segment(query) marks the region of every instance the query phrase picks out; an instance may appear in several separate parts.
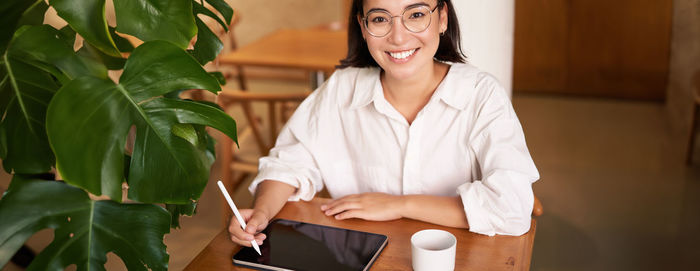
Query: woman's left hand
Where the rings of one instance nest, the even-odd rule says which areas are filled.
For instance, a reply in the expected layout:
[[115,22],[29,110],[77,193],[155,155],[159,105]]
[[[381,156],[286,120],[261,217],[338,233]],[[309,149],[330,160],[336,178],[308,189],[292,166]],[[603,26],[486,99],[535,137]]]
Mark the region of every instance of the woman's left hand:
[[383,193],[363,193],[359,194],[350,195],[337,199],[333,200],[321,206],[321,210],[328,216],[333,216],[337,219],[359,218],[367,220],[382,221],[398,219],[402,217],[401,212],[403,208],[403,204],[402,197]]

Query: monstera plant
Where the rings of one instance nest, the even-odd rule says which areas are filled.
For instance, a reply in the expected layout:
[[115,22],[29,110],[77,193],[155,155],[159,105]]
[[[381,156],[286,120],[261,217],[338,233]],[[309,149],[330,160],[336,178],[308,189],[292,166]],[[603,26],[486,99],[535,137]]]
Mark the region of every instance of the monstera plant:
[[[109,25],[105,17],[105,0],[3,0],[0,4],[0,151],[3,169],[14,177],[0,201],[0,268],[6,265],[17,250],[36,232],[43,229],[53,229],[54,239],[29,265],[29,270],[56,270],[75,264],[78,270],[104,270],[107,253],[112,252],[121,258],[129,270],[163,270],[168,268],[168,255],[162,238],[173,227],[177,227],[180,215],[192,215],[197,201],[208,181],[210,167],[214,160],[213,141],[204,128],[210,126],[236,141],[235,121],[213,104],[178,98],[181,91],[195,89],[216,93],[220,90],[221,74],[207,73],[201,66],[215,58],[223,46],[221,42],[201,19],[208,17],[227,30],[234,12],[223,0],[113,0],[116,25]],[[69,25],[59,29],[43,24],[46,11],[51,6]],[[126,34],[145,42],[135,48],[125,39]],[[118,79],[108,76],[108,71],[121,71]]]

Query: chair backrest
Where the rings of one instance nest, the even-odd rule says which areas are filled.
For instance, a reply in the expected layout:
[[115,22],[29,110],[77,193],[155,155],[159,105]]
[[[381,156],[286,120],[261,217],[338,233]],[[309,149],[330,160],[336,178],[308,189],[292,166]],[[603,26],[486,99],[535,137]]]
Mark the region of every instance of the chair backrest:
[[[288,119],[295,108],[300,103],[308,96],[310,92],[286,93],[264,93],[235,90],[225,88],[217,97],[217,103],[225,110],[236,105],[240,106],[250,129],[252,129],[256,142],[262,155],[266,155],[273,145],[280,128]],[[258,118],[261,114],[256,114],[253,104],[255,103],[262,103],[267,105],[267,121],[262,121]],[[268,130],[268,139],[264,139],[263,130]],[[260,124],[268,125],[261,128]]]

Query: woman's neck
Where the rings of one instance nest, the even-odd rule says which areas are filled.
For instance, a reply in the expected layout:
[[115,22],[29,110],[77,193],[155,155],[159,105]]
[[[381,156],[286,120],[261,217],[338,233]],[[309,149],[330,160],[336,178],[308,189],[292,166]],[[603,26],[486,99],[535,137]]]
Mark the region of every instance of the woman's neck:
[[418,113],[429,101],[437,87],[445,76],[450,66],[440,62],[434,61],[432,66],[419,74],[424,74],[427,76],[418,76],[408,79],[402,79],[394,78],[382,71],[381,79],[384,95],[388,102],[404,116],[410,125],[413,121]]

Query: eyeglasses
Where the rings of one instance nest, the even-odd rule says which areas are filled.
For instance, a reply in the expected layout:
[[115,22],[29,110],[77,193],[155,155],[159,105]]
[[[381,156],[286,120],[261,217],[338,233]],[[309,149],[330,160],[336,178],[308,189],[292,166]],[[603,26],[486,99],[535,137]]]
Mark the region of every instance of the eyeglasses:
[[384,37],[390,32],[393,26],[393,18],[400,17],[403,25],[407,30],[414,33],[418,33],[426,30],[431,23],[432,13],[440,6],[439,2],[432,10],[426,5],[412,6],[405,9],[400,16],[392,16],[389,12],[382,10],[378,10],[370,11],[363,19],[365,27],[369,34],[375,37]]

